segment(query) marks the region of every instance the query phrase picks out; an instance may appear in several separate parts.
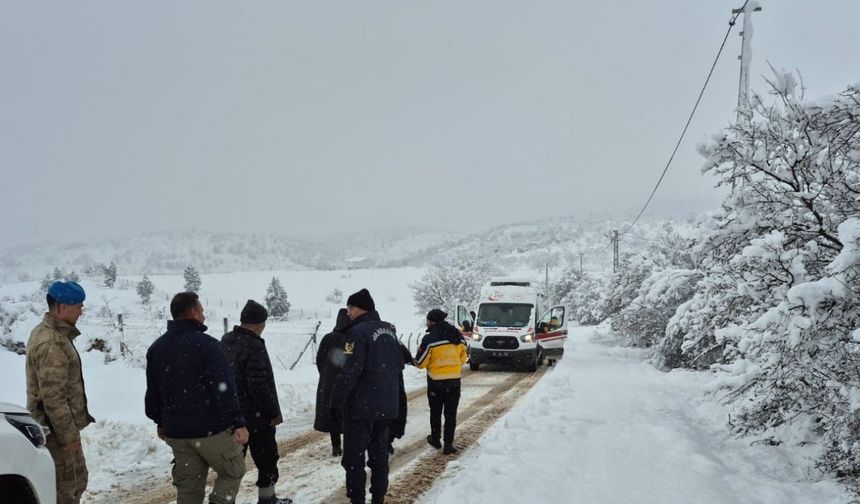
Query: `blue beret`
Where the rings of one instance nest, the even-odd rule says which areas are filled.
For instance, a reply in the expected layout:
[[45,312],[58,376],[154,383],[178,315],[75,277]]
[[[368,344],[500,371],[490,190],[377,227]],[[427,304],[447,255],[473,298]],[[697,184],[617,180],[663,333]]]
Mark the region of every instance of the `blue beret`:
[[67,282],[60,281],[56,281],[49,287],[48,292],[57,302],[62,304],[71,305],[83,303],[86,296],[83,288],[76,282],[71,281]]

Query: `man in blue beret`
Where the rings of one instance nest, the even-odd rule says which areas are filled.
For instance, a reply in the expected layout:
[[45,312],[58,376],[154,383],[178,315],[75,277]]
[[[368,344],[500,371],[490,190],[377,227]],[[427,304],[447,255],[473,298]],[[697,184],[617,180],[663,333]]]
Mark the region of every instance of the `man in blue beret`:
[[46,297],[48,310],[41,323],[34,328],[28,341],[26,366],[27,388],[27,407],[35,419],[50,429],[50,433],[47,437],[47,447],[55,462],[56,474],[57,504],[78,504],[87,486],[88,473],[81,443],[80,431],[94,421],[88,410],[79,354],[74,345],[74,339],[82,333],[75,326],[82,313],[85,291],[78,283],[57,281],[50,286]]

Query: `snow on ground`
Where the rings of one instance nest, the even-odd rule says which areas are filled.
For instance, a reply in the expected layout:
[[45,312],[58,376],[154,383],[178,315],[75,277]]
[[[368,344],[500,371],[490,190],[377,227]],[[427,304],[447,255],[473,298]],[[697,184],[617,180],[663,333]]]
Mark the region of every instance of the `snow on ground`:
[[[84,502],[101,502],[95,492],[103,491],[116,484],[128,485],[146,476],[168,474],[171,456],[169,447],[156,438],[154,426],[144,413],[145,373],[143,368],[145,351],[149,344],[165,330],[169,295],[181,290],[184,282],[181,275],[150,277],[157,289],[150,308],[141,305],[133,287],[140,277],[121,277],[119,282],[124,288],[107,289],[88,281],[82,282],[88,294],[84,314],[78,325],[83,334],[75,341],[81,356],[90,412],[98,421],[81,432],[90,474],[89,491]],[[202,275],[201,297],[204,301],[210,335],[221,337],[224,317],[228,317],[231,329],[238,321],[239,313],[247,298],[262,300],[272,276],[278,276],[287,290],[297,321],[271,321],[263,335],[271,356],[285,422],[277,431],[280,439],[312,427],[318,374],[314,365],[315,347],[310,345],[293,371],[289,369],[307,345],[317,323],[321,323],[317,341],[332,329],[337,311],[349,294],[366,286],[371,292],[382,317],[397,325],[401,335],[413,334],[412,350],[421,327],[422,317],[416,315],[408,284],[420,277],[423,272],[420,268],[338,271],[270,271]],[[26,403],[24,356],[0,349],[0,401],[22,405]],[[118,342],[118,331],[111,323],[120,312],[125,315],[125,342],[134,355],[106,363],[104,353],[84,350],[89,339],[95,334]],[[12,339],[26,342],[31,329],[40,321],[41,315],[29,313],[13,326]],[[38,282],[0,286],[0,298],[29,295],[38,289]],[[419,388],[425,384],[424,373],[407,366],[405,377],[408,390]],[[324,300],[336,287],[344,294],[340,304]],[[109,306],[113,317],[105,316],[105,306]]]
[[814,481],[810,458],[794,447],[751,446],[749,439],[737,439],[726,430],[726,410],[706,394],[713,376],[686,371],[663,373],[650,366],[636,350],[609,347],[592,339],[594,328],[578,328],[566,345],[566,355],[509,414],[486,433],[476,448],[449,467],[448,475],[439,481],[421,502],[567,503],[638,504],[738,503],[753,504],[801,504],[848,503],[851,497],[833,481]]

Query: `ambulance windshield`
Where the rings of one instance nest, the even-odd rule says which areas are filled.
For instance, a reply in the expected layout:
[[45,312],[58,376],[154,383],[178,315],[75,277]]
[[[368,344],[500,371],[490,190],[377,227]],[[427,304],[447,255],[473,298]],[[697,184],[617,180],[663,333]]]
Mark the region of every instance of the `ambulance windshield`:
[[483,327],[525,327],[529,322],[531,313],[533,306],[529,304],[497,303],[490,304],[481,304],[479,307],[477,325]]

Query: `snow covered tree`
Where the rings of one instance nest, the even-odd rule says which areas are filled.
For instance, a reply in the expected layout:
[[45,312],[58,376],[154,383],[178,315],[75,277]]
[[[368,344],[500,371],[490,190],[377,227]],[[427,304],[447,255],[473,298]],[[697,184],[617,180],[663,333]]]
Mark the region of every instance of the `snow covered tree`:
[[288,300],[287,292],[285,290],[277,277],[274,276],[267,290],[265,301],[271,316],[275,318],[283,318],[287,317],[291,306]]
[[833,99],[807,104],[794,94],[793,79],[779,72],[770,86],[776,102],[767,106],[759,95],[753,97],[754,117],[740,121],[698,149],[708,160],[703,170],[720,176],[720,185],[733,186],[734,190],[712,223],[710,235],[696,248],[703,259],[705,276],[692,299],[680,307],[670,324],[661,353],[663,367],[684,366],[706,368],[715,362],[730,362],[738,352],[729,332],[717,338],[717,330],[732,325],[741,326],[752,323],[771,308],[785,300],[788,290],[799,283],[821,277],[827,265],[843,248],[836,229],[848,217],[860,215],[860,135],[856,120],[860,113],[860,86],[852,86]]
[[485,285],[491,277],[499,273],[498,269],[490,264],[487,260],[481,257],[462,256],[453,259],[446,263],[441,263],[430,266],[423,276],[417,281],[409,285],[412,290],[416,308],[418,314],[425,314],[433,308],[442,308],[449,313],[453,313],[457,304],[463,304],[470,308],[475,306],[479,300],[481,287]]
[[147,275],[144,275],[141,281],[137,285],[136,290],[143,304],[149,304],[151,296],[155,289],[154,285],[148,277]]
[[188,265],[185,269],[183,274],[185,282],[184,286],[185,292],[199,292],[201,285],[201,279],[199,273],[193,265]]
[[103,271],[104,281],[104,286],[109,288],[113,288],[116,282],[117,278],[117,266],[112,260],[109,265],[105,267]]

